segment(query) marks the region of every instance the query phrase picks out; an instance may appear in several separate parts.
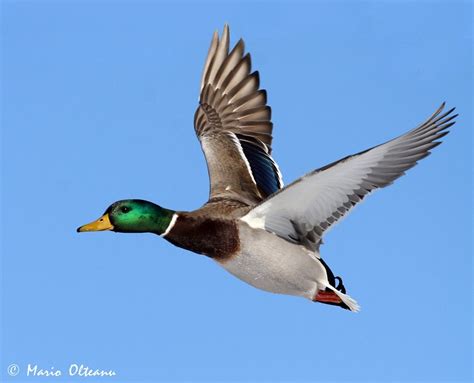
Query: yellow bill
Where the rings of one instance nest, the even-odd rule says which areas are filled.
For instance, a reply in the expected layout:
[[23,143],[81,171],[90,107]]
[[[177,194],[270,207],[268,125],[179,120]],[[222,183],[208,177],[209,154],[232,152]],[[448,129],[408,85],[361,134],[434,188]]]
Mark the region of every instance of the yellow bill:
[[92,222],[88,224],[82,226],[77,229],[77,232],[101,231],[112,230],[114,229],[114,226],[111,224],[110,219],[108,214],[107,213],[95,221]]

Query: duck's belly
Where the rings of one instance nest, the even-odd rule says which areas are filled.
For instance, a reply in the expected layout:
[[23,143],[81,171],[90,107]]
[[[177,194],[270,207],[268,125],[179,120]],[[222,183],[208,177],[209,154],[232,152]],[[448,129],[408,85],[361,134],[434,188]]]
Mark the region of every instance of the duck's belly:
[[326,272],[321,263],[317,261],[315,254],[301,246],[293,244],[263,230],[250,229],[246,224],[240,224],[239,229],[239,236],[241,240],[240,250],[231,257],[217,261],[221,266],[238,278],[257,288],[276,293],[301,296],[312,299],[318,290],[318,282],[327,280]]

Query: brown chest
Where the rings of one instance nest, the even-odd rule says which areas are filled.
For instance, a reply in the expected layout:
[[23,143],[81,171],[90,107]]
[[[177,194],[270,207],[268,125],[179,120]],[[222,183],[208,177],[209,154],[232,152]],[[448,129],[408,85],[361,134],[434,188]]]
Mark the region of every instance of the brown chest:
[[170,231],[164,238],[176,246],[201,254],[206,255],[217,260],[224,260],[230,257],[240,249],[237,225],[234,221],[214,218],[189,216],[180,214],[177,219],[175,224]]

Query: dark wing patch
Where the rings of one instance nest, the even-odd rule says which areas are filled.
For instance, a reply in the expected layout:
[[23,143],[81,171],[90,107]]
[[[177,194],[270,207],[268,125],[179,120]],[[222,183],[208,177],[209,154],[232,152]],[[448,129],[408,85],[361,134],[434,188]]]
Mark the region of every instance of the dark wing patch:
[[262,142],[255,138],[240,134],[236,134],[242,147],[244,154],[248,161],[253,175],[258,187],[264,198],[269,196],[278,190],[283,186],[282,178],[279,169],[277,165],[270,155],[266,146]]

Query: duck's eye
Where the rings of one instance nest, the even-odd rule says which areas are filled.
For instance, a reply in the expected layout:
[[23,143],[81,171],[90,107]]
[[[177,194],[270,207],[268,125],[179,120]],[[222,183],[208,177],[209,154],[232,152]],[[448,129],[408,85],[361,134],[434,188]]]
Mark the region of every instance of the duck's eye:
[[127,206],[124,206],[120,208],[121,212],[124,213],[128,213],[131,209]]

